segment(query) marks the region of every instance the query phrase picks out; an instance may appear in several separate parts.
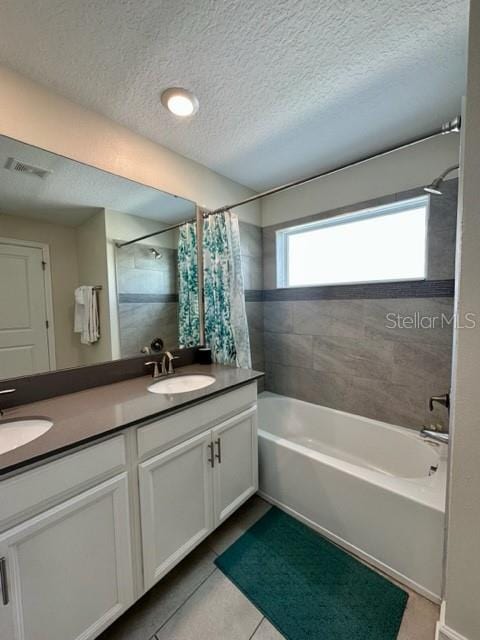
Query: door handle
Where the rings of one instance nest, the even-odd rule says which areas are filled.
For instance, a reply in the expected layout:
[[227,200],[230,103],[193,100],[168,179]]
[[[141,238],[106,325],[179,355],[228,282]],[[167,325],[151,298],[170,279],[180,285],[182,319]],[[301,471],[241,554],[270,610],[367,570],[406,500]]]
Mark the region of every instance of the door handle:
[[210,451],[210,458],[209,456],[208,461],[213,469],[214,466],[214,445],[212,442],[207,445]]
[[5,556],[0,559],[0,582],[2,597],[2,602],[4,606],[8,605],[9,601],[8,584],[7,580],[6,561]]
[[216,448],[217,446],[217,451],[215,455],[215,457],[218,461],[220,465],[222,461],[221,458],[221,441],[220,437],[215,440]]

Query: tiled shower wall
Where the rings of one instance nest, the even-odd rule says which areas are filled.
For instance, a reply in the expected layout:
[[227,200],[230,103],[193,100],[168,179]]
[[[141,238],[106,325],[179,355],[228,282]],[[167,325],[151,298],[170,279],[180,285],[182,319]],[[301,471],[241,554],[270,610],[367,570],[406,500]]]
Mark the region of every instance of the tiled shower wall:
[[[428,411],[428,399],[431,395],[445,393],[450,385],[452,326],[441,322],[442,314],[450,319],[453,308],[453,290],[457,196],[457,179],[446,182],[444,195],[431,197],[428,233],[428,281],[420,283],[342,286],[276,290],[275,231],[292,223],[263,228],[264,303],[264,329],[263,333],[265,384],[267,390],[365,416],[418,429],[425,423],[437,422],[445,424],[448,415],[441,407],[432,414]],[[422,191],[418,189],[306,218],[305,222],[421,195]],[[433,328],[389,328],[385,317],[389,313],[428,319],[437,318]],[[251,332],[259,333],[262,302],[256,302],[250,311]],[[258,337],[251,341],[255,348],[262,343]]]
[[[166,348],[175,348],[178,344],[177,311],[178,306],[177,285],[177,251],[162,247],[157,247],[163,256],[158,260],[153,259],[149,246],[137,244],[124,248],[116,254],[120,336],[122,357],[138,355],[142,346],[149,345],[154,337],[162,337]],[[244,272],[244,284],[246,291],[246,303],[252,354],[252,364],[255,369],[264,371],[263,322],[263,309],[262,296],[263,280],[262,231],[261,227],[246,223],[240,222],[242,263]]]
[[157,247],[162,257],[155,260],[150,251],[151,247],[139,243],[124,248],[116,253],[118,302],[119,302],[119,323],[121,356],[125,357],[139,355],[142,347],[149,345],[155,337],[159,337],[163,340],[166,349],[175,348],[178,344],[177,311],[177,251],[169,248]]
[[240,222],[240,232],[242,261],[246,302],[246,307],[249,330],[253,368],[261,371],[265,370],[264,351],[264,329],[263,306],[263,278],[262,231],[261,227],[248,223]]

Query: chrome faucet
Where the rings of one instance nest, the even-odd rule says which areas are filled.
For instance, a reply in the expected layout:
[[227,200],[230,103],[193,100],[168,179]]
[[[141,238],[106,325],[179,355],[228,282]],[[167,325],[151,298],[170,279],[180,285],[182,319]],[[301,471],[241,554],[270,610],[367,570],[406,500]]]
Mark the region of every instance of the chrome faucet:
[[420,432],[420,436],[425,439],[445,444],[449,444],[449,433],[434,430],[423,427]]
[[171,352],[167,351],[163,355],[161,361],[161,370],[160,370],[158,361],[152,361],[144,362],[145,366],[153,365],[152,376],[154,378],[164,377],[168,375],[174,374],[173,361],[179,358],[179,356],[174,356]]
[[162,368],[161,375],[163,376],[170,375],[174,373],[173,360],[179,359],[179,356],[174,356],[171,352],[167,351],[163,354],[162,361]]
[[[0,395],[5,395],[14,393],[17,390],[14,388],[7,388],[9,389],[0,390]],[[0,406],[0,416],[2,416],[4,415],[4,411]]]
[[[144,363],[145,366],[153,365],[152,376],[154,378],[159,378],[161,374],[160,375],[159,368],[158,364],[159,365],[158,361],[149,361]],[[162,367],[163,369],[163,364]]]
[[[439,428],[435,427],[428,428],[424,426],[420,432],[420,437],[437,442],[448,444],[449,440],[449,432],[443,431],[441,425]],[[448,413],[450,409],[450,396],[448,392],[444,394],[430,397],[429,402],[429,407],[430,411],[434,411],[434,403],[440,404],[446,408]]]

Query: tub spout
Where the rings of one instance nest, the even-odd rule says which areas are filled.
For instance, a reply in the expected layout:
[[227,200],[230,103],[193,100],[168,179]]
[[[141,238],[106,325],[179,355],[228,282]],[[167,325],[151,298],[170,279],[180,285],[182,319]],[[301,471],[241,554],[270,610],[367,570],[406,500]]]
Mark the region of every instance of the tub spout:
[[419,434],[423,438],[431,440],[445,444],[449,444],[449,434],[447,433],[436,431],[423,427]]

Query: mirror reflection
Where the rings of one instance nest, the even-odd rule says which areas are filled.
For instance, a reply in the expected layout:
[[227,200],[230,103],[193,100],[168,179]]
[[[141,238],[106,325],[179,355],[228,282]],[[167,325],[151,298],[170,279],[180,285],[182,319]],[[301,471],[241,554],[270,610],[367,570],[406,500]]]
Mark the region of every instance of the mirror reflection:
[[115,244],[148,234],[195,216],[195,203],[5,137],[0,138],[0,379],[97,363],[138,355],[147,350],[174,348],[178,346],[177,244],[178,232],[173,230],[119,249]]

